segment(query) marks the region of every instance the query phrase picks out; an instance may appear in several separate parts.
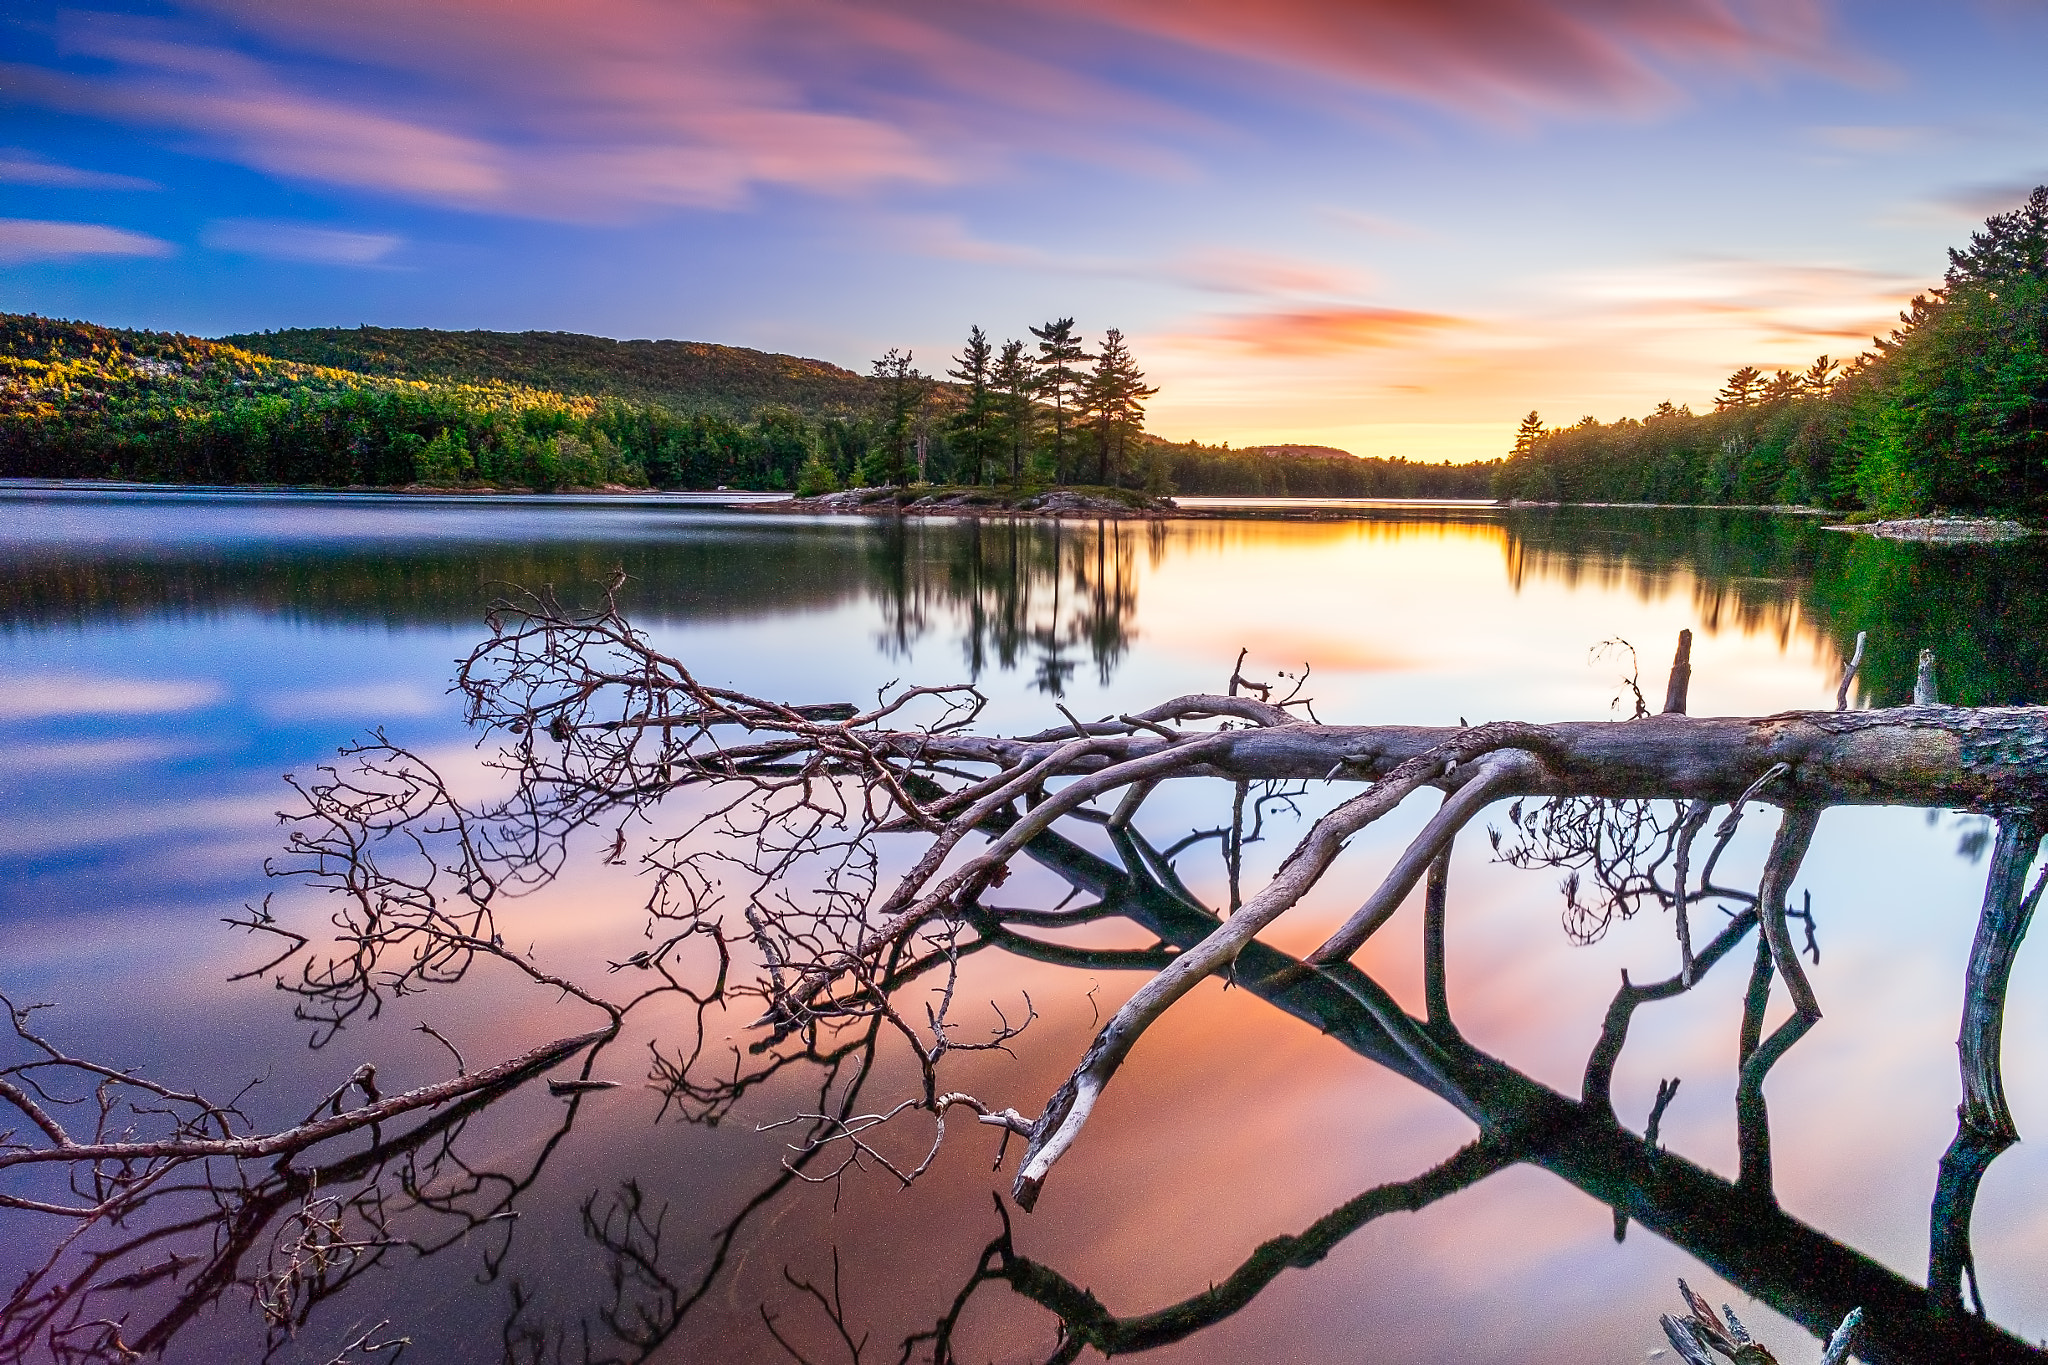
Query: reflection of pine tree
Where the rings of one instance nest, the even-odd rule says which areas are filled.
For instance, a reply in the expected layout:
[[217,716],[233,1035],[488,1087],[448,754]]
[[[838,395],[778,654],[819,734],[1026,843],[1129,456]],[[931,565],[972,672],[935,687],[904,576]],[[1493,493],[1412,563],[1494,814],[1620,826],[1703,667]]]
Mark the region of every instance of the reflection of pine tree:
[[1138,533],[1128,523],[1104,522],[1085,527],[1005,521],[921,522],[896,519],[886,523],[868,546],[868,583],[879,604],[882,626],[875,643],[890,658],[907,658],[918,642],[949,617],[958,623],[963,658],[974,678],[993,667],[1006,672],[1028,667],[1034,688],[1061,696],[1085,656],[1105,684],[1129,651],[1137,609],[1135,562]]

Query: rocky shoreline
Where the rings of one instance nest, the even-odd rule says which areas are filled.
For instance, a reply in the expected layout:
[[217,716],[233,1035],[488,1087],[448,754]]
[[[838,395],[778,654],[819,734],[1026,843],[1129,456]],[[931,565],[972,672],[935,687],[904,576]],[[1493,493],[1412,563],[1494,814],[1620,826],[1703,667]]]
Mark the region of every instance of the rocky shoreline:
[[1170,499],[1132,491],[1053,489],[1023,496],[983,488],[926,490],[877,486],[755,505],[752,510],[803,513],[886,515],[999,516],[1039,518],[1154,519],[1187,515]]
[[2032,536],[2035,532],[2021,523],[1991,518],[1924,517],[1875,522],[1825,525],[1822,530],[1864,534],[1891,540],[1936,544],[1995,544],[2012,542]]

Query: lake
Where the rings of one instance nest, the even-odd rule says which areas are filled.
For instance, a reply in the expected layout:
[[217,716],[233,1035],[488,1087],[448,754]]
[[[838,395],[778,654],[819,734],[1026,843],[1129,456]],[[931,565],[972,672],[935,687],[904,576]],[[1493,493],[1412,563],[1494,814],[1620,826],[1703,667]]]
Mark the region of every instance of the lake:
[[[1907,701],[1919,649],[1936,650],[1945,701],[2048,702],[2048,554],[2030,545],[1937,549],[1824,531],[1814,518],[1681,510],[1345,506],[1326,515],[1060,524],[804,517],[658,500],[500,499],[0,490],[0,987],[54,1045],[170,1084],[233,1096],[258,1130],[294,1123],[369,1060],[387,1092],[449,1075],[449,1042],[474,1066],[590,1024],[557,994],[490,972],[385,1000],[334,1031],[260,973],[271,945],[230,921],[263,904],[319,922],[305,890],[267,878],[290,788],[375,728],[471,781],[486,781],[449,680],[496,596],[545,584],[578,601],[623,567],[625,612],[706,681],[794,702],[866,701],[894,681],[978,683],[986,728],[1026,732],[1224,686],[1242,649],[1248,677],[1302,673],[1320,719],[1353,724],[1627,718],[1631,645],[1654,704],[1679,630],[1694,630],[1692,714],[1749,715],[1831,706],[1846,650],[1869,634],[1853,705]],[[425,1150],[270,1204],[200,1190],[72,1247],[8,1316],[8,1359],[48,1359],[51,1329],[87,1358],[111,1322],[172,1360],[388,1361],[377,1342],[407,1336],[413,1361],[774,1360],[852,1358],[828,1314],[836,1254],[843,1319],[864,1360],[888,1360],[947,1311],[1000,1230],[996,1133],[956,1121],[929,1174],[905,1190],[876,1167],[819,1186],[788,1176],[785,1118],[840,1099],[856,1075],[793,1064],[705,1123],[646,1082],[697,1022],[676,1008],[636,1022],[593,1066],[620,1088],[565,1099],[533,1081],[449,1121]],[[1034,1213],[1010,1212],[1016,1248],[1128,1316],[1188,1298],[1373,1185],[1415,1177],[1473,1138],[1473,1125],[1439,1100],[1245,991],[1209,982],[1147,1037]],[[1960,988],[1984,881],[1983,819],[1944,811],[1831,810],[1798,885],[1815,909],[1823,1020],[1770,1078],[1778,1198],[1789,1213],[1920,1282],[1937,1161],[1954,1133]],[[1156,1361],[1644,1361],[1682,1276],[1792,1362],[1819,1358],[1812,1336],[1683,1251],[1636,1227],[1618,1242],[1609,1208],[1544,1169],[1517,1165],[1421,1210],[1377,1219],[1213,1325],[1150,1354]],[[1672,924],[1651,910],[1580,946],[1563,931],[1556,873],[1515,871],[1472,835],[1458,844],[1448,948],[1459,1027],[1478,1046],[1571,1095],[1622,969],[1645,982],[1675,969]],[[2048,951],[2021,953],[2007,1013],[2006,1087],[2024,1141],[1992,1166],[1976,1213],[1976,1268],[1990,1318],[2030,1341],[2048,1333]],[[1663,1078],[1684,1078],[1660,1128],[1668,1149],[1732,1178],[1739,964],[1640,1014],[1613,1086],[1621,1123],[1640,1130]],[[980,1096],[1034,1114],[1139,976],[989,954],[963,976],[974,1029],[996,1008],[1038,1016],[1008,1052],[976,1053],[964,1070]],[[592,857],[500,918],[502,932],[562,975],[604,983],[645,942],[642,870]],[[1340,922],[1426,813],[1415,804],[1356,841],[1335,875],[1267,937],[1301,953]],[[963,1360],[1044,1361],[1057,1349],[1053,1317],[996,1283],[976,1291],[958,1327]],[[1421,1010],[1419,909],[1409,905],[1358,959],[1404,1006]],[[59,1219],[0,1208],[0,1272],[10,1286],[61,1249]],[[1209,783],[1146,807],[1160,843],[1229,817],[1230,789]],[[382,1223],[288,1283],[278,1265],[308,1256],[314,1215],[375,1207]],[[1303,827],[1278,806],[1245,862],[1255,883]],[[1752,818],[1730,849],[1728,878],[1753,882],[1772,821]],[[1189,853],[1182,873],[1211,905],[1228,893],[1213,842]],[[874,1111],[909,1095],[909,1070],[886,1060],[859,1080]],[[710,1051],[746,1046],[750,1017],[738,1008],[703,1022]],[[930,1126],[880,1138],[916,1158]]]

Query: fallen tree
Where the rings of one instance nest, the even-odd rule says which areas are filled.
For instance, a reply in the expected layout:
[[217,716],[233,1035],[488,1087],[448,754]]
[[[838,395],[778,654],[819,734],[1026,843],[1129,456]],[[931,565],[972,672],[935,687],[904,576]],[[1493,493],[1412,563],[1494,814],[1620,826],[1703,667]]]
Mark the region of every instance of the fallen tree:
[[[1736,719],[1686,716],[1690,636],[1682,638],[1661,714],[1597,723],[1497,722],[1451,729],[1323,725],[1305,698],[1232,674],[1227,690],[1022,736],[981,733],[982,696],[969,686],[897,688],[868,706],[792,703],[709,685],[625,620],[612,585],[597,610],[579,613],[544,593],[503,605],[457,677],[474,723],[496,739],[509,793],[475,806],[418,755],[378,739],[307,783],[283,873],[340,895],[338,951],[324,951],[264,913],[247,927],[282,937],[302,1015],[337,1029],[396,990],[460,979],[480,960],[497,960],[606,1014],[603,1027],[491,1070],[500,1082],[604,1043],[643,1000],[683,993],[696,1003],[697,1033],[654,1051],[654,1078],[685,1116],[716,1119],[771,1076],[801,1065],[835,1069],[889,1041],[906,1048],[919,1082],[900,1102],[868,1112],[824,1107],[798,1118],[791,1172],[818,1181],[870,1164],[907,1183],[927,1170],[956,1109],[1020,1142],[1011,1197],[1030,1211],[1139,1039],[1194,986],[1218,973],[1454,1105],[1479,1131],[1474,1147],[1416,1182],[1368,1194],[1189,1305],[1126,1321],[1013,1247],[1007,1225],[936,1330],[905,1343],[950,1361],[952,1325],[977,1285],[1000,1279],[1060,1317],[1059,1359],[1161,1345],[1237,1309],[1286,1265],[1307,1263],[1378,1211],[1424,1203],[1515,1163],[1547,1169],[1666,1239],[1824,1338],[1856,1308],[1865,1360],[2040,1360],[2042,1353],[1987,1320],[1968,1251],[1970,1215],[1985,1167],[2016,1137],[1999,1074],[2000,1029],[2009,970],[2044,883],[2027,880],[2044,834],[2036,816],[2048,783],[2048,708],[1944,708],[1926,687],[1914,707],[1858,712],[1838,709]],[[1929,1285],[1919,1286],[1782,1212],[1773,1193],[1765,1080],[1822,1010],[1795,943],[1789,892],[1826,808],[1848,804],[1962,807],[1997,819],[1997,843],[1962,1001],[1964,1106],[1931,1213]],[[1469,1044],[1454,1023],[1445,941],[1452,846],[1462,831],[1504,799],[1510,828],[1495,848],[1510,863],[1567,869],[1566,929],[1583,940],[1647,905],[1673,914],[1678,970],[1651,985],[1622,979],[1575,1097],[1550,1089]],[[1739,1174],[1733,1182],[1662,1149],[1656,1135],[1674,1080],[1639,1136],[1618,1124],[1608,1091],[1636,1009],[1684,994],[1754,934],[1756,941],[1739,1035]],[[988,949],[1083,967],[1149,972],[1043,1104],[948,1089],[950,1054],[1011,1044],[1032,1021],[1029,1007],[965,1042],[953,990],[963,958]],[[652,879],[648,945],[612,966],[652,983],[617,1002],[506,949],[494,920],[505,899],[550,883],[586,843],[618,862],[637,851]],[[152,1153],[76,1142],[43,1124],[21,1087],[0,1092],[46,1136],[0,1148],[0,1164],[121,1167],[129,1182],[182,1161],[299,1153],[346,1130],[338,1112],[283,1134],[240,1134],[220,1107]],[[1296,960],[1259,937],[1331,876],[1349,840],[1428,789],[1442,804],[1324,944]],[[1412,1017],[1352,957],[1422,887],[1425,1012]],[[1161,848],[1144,833],[1146,803],[1164,783],[1201,778],[1228,784],[1230,822]],[[1275,803],[1317,802],[1328,802],[1263,885],[1245,887],[1243,850]],[[1780,820],[1754,890],[1716,877],[1741,822],[1772,807]],[[1227,904],[1208,905],[1183,882],[1177,860],[1214,842],[1229,873]],[[1045,933],[1119,920],[1147,931],[1148,949],[1080,949]],[[744,1006],[759,1017],[745,1058],[706,1048],[707,1013]],[[1025,859],[1069,888],[1058,903],[1004,904],[1002,889]],[[894,1131],[921,1112],[932,1130],[906,1157]],[[1781,985],[1794,1012],[1766,1035],[1766,1007]],[[1695,935],[1694,917],[1711,905],[1722,923]],[[935,1003],[907,1012],[910,984]]]

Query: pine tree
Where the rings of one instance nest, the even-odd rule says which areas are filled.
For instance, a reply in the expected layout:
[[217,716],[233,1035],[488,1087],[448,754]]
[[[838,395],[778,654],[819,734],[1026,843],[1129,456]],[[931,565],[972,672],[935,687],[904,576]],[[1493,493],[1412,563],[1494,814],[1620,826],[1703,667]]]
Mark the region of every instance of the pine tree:
[[1030,327],[1031,334],[1038,339],[1036,365],[1039,396],[1050,399],[1053,409],[1052,454],[1056,483],[1072,482],[1070,419],[1080,385],[1076,366],[1090,358],[1074,332],[1075,319],[1068,317],[1050,321],[1042,327]]
[[1841,363],[1823,354],[1800,376],[1806,392],[1818,397],[1826,397],[1836,380],[1836,372],[1841,369]]
[[1805,388],[1802,376],[1786,369],[1778,369],[1765,385],[1761,393],[1761,402],[1768,404],[1779,402],[1799,396]]
[[871,363],[871,376],[883,386],[884,418],[880,440],[864,463],[862,478],[874,477],[894,486],[907,483],[914,438],[915,421],[928,393],[928,378],[913,367],[913,353],[891,347],[885,356]]
[[995,413],[995,395],[991,387],[993,349],[985,333],[976,325],[971,328],[966,345],[947,375],[967,385],[966,403],[950,424],[961,437],[970,482],[978,484],[984,480],[990,445],[991,428]]
[[1097,449],[1097,483],[1111,485],[1119,484],[1125,463],[1124,456],[1129,438],[1143,429],[1143,401],[1157,393],[1157,389],[1144,384],[1144,373],[1138,370],[1119,329],[1108,330],[1094,368],[1082,385],[1083,404],[1095,430]]
[[1987,218],[1984,229],[1973,234],[1968,250],[1949,249],[1950,264],[1944,281],[1949,289],[1969,285],[1994,285],[2021,279],[2048,280],[2048,185],[2035,188],[2020,208]]
[[1014,485],[1023,482],[1026,455],[1032,439],[1033,399],[1036,387],[1036,375],[1023,341],[1012,339],[1005,342],[991,373],[992,386],[1000,392],[1001,436],[1006,438],[1009,451],[1009,480]]
[[1545,428],[1538,412],[1533,409],[1521,422],[1517,431],[1512,453],[1516,456],[1527,456],[1533,452],[1537,443],[1545,433]]
[[1744,366],[1733,372],[1721,391],[1716,396],[1716,410],[1745,409],[1755,406],[1759,401],[1764,389],[1764,380],[1761,372],[1752,366]]

